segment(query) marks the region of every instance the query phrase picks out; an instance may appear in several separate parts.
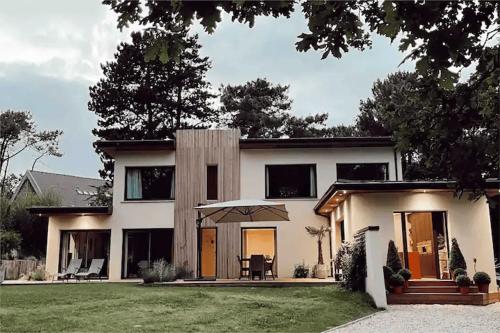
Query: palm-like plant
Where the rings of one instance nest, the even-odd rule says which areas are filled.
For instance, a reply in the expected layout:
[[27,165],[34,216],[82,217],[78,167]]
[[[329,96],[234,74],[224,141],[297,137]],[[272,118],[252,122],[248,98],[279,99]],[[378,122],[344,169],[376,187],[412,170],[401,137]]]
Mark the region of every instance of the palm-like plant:
[[331,227],[324,225],[323,225],[319,228],[312,226],[308,226],[305,228],[308,233],[313,237],[317,237],[318,247],[318,265],[323,265],[324,263],[322,249],[322,241],[327,232],[331,231]]

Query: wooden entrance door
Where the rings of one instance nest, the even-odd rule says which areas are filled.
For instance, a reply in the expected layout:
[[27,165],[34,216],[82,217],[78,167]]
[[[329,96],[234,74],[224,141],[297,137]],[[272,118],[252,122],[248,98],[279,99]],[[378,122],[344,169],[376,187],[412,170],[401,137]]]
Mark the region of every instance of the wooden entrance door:
[[216,268],[217,246],[217,228],[202,228],[201,231],[201,277],[216,277]]

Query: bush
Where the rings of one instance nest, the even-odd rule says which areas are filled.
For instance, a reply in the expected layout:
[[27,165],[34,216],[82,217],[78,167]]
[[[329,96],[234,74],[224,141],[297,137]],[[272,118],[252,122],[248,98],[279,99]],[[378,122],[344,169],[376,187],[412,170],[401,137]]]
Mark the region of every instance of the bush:
[[29,280],[40,281],[45,281],[47,276],[47,274],[45,270],[45,266],[43,265],[39,265],[34,271],[30,273],[29,278]]
[[344,241],[338,249],[335,258],[334,263],[335,273],[339,273],[341,269],[343,259],[345,256],[350,254],[351,252],[350,244],[349,243]]
[[467,276],[467,272],[466,270],[461,268],[458,268],[453,271],[453,273],[455,278],[461,275],[463,275]]
[[293,274],[294,278],[307,278],[307,277],[309,273],[309,267],[302,263],[303,264],[299,264],[295,265],[294,272]]
[[21,240],[21,235],[17,232],[13,230],[4,230],[0,229],[0,259],[9,259],[13,250],[19,250],[22,239]]
[[395,241],[390,240],[388,245],[387,260],[387,261],[386,265],[391,268],[393,272],[397,272],[401,270],[403,268],[402,265],[398,252],[397,248],[394,242]]
[[450,253],[449,270],[454,271],[459,268],[466,270],[467,266],[463,255],[460,249],[457,241],[456,238],[453,238]]
[[489,275],[487,273],[483,272],[478,272],[474,274],[473,279],[476,285],[483,284],[487,284],[491,283],[491,279]]
[[168,263],[163,259],[159,259],[161,260],[156,260],[153,264],[152,270],[155,272],[159,279],[159,282],[167,282],[174,281],[176,278],[176,274],[174,265]]
[[160,280],[160,278],[158,274],[153,269],[149,268],[148,269],[144,269],[142,272],[142,277],[145,284],[153,283],[155,282],[159,282]]
[[396,287],[403,286],[405,282],[405,280],[403,276],[399,274],[396,273],[396,274],[391,275],[390,279],[389,277],[389,282],[390,286]]
[[360,241],[356,241],[351,247],[351,252],[343,257],[342,263],[343,285],[346,289],[353,291],[365,291],[366,264],[366,260],[364,244]]
[[472,283],[469,277],[465,275],[461,275],[456,278],[456,282],[459,287],[469,287],[471,284]]
[[403,277],[406,281],[410,279],[412,275],[410,270],[406,269],[402,269],[397,273],[402,276],[403,276]]
[[390,277],[394,274],[394,272],[391,268],[387,266],[383,266],[384,279],[388,281]]

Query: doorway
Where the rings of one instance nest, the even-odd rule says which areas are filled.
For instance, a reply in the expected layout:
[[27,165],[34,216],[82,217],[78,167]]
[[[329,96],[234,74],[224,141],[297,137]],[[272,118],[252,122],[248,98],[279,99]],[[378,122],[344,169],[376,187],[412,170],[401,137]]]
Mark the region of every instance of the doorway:
[[211,228],[201,228],[201,276],[204,278],[212,278],[216,277],[217,265],[217,228],[209,227]]
[[403,265],[412,272],[412,279],[431,278],[444,279],[449,278],[448,267],[448,244],[446,214],[445,212],[400,212],[394,214],[394,218],[396,234],[396,242]]

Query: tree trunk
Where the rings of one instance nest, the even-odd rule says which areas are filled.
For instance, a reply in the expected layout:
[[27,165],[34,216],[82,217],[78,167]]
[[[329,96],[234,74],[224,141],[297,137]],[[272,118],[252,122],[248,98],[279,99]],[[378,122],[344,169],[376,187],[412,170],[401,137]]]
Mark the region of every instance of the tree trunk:
[[318,263],[319,265],[323,265],[324,264],[322,250],[322,241],[320,240],[318,240]]

